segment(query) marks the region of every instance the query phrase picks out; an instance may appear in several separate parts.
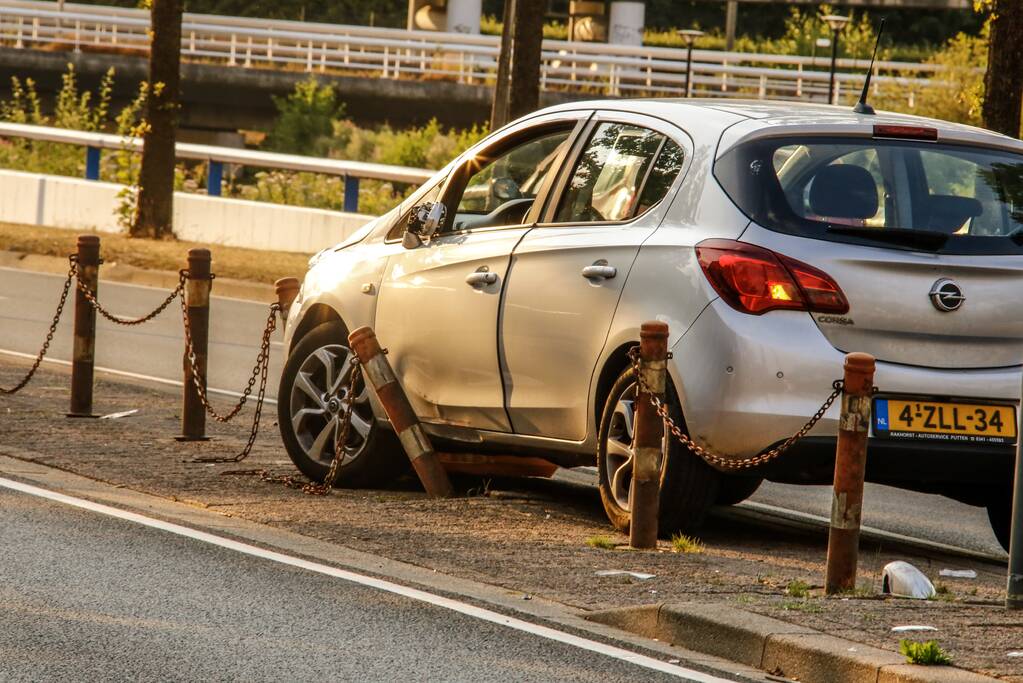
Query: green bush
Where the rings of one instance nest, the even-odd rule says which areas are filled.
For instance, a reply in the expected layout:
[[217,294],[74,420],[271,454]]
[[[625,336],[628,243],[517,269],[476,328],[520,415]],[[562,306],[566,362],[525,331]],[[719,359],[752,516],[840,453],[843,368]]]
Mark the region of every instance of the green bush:
[[907,663],[921,665],[952,665],[952,659],[939,645],[936,641],[917,642],[906,639],[902,639],[899,645],[900,653],[905,655]]
[[272,97],[278,113],[265,144],[268,149],[279,152],[308,155],[321,153],[331,133],[333,120],[344,115],[344,105],[337,102],[334,88],[329,85],[322,85],[313,77],[296,84],[292,93],[285,97]]

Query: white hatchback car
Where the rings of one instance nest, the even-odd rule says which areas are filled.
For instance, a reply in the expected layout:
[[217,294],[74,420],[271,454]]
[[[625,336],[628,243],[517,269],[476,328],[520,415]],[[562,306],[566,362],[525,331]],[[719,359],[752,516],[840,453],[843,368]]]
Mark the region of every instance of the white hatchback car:
[[[352,399],[356,404],[340,480],[353,486],[392,478],[405,461],[366,388],[349,397],[347,332],[365,324],[374,327],[420,419],[442,451],[474,455],[533,456],[567,467],[597,464],[604,508],[617,528],[628,526],[634,384],[627,357],[644,321],[658,318],[671,326],[670,402],[677,419],[697,442],[736,459],[763,452],[790,436],[816,411],[842,372],[843,353],[863,350],[878,359],[867,475],[872,481],[943,495],[988,508],[998,538],[1007,543],[1023,330],[1023,143],[975,128],[889,113],[866,115],[835,107],[794,104],[663,99],[577,103],[546,109],[507,125],[456,159],[395,209],[371,222],[346,242],[315,255],[286,327],[288,358],[279,393],[280,427],[289,455],[306,475],[321,480],[332,458],[340,415]],[[796,448],[768,465],[738,474],[716,470],[672,440],[662,461],[661,531],[694,528],[712,503],[738,503],[763,481],[830,483],[838,413],[837,405]]]

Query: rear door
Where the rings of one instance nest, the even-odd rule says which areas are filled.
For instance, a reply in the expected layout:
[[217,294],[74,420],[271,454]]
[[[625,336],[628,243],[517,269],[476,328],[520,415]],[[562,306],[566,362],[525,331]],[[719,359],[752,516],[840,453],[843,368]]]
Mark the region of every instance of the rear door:
[[600,111],[592,120],[545,211],[543,222],[528,233],[514,250],[504,297],[500,336],[508,413],[515,433],[581,440],[586,436],[590,381],[630,269],[641,245],[657,227],[663,214],[662,200],[678,174],[689,148],[685,135],[675,126],[636,115]]
[[813,314],[822,333],[841,351],[865,351],[884,361],[937,368],[979,368],[1017,365],[1023,357],[1023,250],[1014,235],[1023,221],[1023,160],[1017,155],[958,145],[891,140],[846,141],[836,139],[778,145],[769,157],[785,190],[785,201],[793,216],[778,210],[765,217],[770,230],[753,225],[741,238],[822,268],[838,282],[851,304],[848,315]]

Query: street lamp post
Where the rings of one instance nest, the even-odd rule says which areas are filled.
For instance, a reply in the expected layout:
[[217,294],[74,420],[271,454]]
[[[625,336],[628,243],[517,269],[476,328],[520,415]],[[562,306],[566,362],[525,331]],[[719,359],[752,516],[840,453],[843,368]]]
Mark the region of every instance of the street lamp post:
[[705,34],[702,30],[691,29],[678,30],[678,35],[682,38],[685,43],[687,48],[686,69],[686,98],[692,97],[692,53],[695,40]]
[[822,18],[832,30],[832,49],[828,97],[828,104],[836,104],[836,68],[839,34],[850,21],[851,17],[838,15],[825,15]]

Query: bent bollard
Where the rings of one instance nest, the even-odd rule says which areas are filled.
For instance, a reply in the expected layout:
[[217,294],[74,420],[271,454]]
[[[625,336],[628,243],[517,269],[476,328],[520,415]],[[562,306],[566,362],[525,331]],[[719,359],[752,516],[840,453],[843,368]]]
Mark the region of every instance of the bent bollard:
[[349,334],[349,343],[362,364],[364,377],[373,388],[389,419],[427,494],[432,497],[451,497],[453,490],[449,478],[439,461],[425,432],[411,406],[372,329],[368,327],[362,327]]

